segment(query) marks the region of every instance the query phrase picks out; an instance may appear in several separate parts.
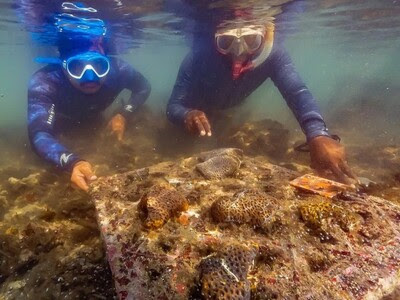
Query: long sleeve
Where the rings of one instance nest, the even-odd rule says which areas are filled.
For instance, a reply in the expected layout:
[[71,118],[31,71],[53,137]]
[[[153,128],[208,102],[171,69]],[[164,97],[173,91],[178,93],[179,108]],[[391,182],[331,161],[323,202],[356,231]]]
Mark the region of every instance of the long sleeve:
[[129,89],[132,93],[130,98],[128,102],[124,106],[121,112],[125,117],[129,117],[132,113],[146,101],[150,94],[151,90],[151,86],[149,82],[140,72],[136,71],[133,67],[126,63],[122,62],[119,71],[119,77],[121,81],[123,88]]
[[185,116],[191,109],[188,104],[190,93],[193,83],[193,58],[192,54],[188,54],[181,64],[177,77],[176,82],[173,89],[172,94],[168,102],[166,111],[167,117],[170,121],[176,125],[180,126],[184,126],[184,120]]
[[314,98],[296,71],[293,63],[288,53],[283,48],[276,51],[271,58],[272,68],[271,78],[279,90],[298,121],[303,131],[306,135],[308,140],[321,135],[329,136],[329,134],[319,108]]
[[71,171],[74,164],[80,160],[79,157],[70,151],[57,140],[54,135],[54,124],[56,117],[56,108],[54,103],[52,100],[52,95],[54,91],[54,87],[46,81],[45,75],[36,72],[30,83],[28,94],[28,130],[30,142],[34,150],[40,157],[65,171]]

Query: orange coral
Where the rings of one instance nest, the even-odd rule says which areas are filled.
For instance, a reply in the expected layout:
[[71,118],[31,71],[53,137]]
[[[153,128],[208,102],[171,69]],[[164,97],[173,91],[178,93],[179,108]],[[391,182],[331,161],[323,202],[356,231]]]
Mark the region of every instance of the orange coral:
[[183,211],[187,210],[188,204],[186,198],[172,187],[168,185],[154,185],[147,194],[142,197],[138,207],[142,214],[142,219],[144,219],[144,223],[145,227],[153,229],[159,228],[168,221],[171,217],[179,215]]

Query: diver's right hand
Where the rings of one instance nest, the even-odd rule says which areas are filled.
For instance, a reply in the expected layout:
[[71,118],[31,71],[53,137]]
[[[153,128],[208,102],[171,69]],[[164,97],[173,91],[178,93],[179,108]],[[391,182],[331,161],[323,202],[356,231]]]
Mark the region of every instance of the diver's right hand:
[[210,124],[204,112],[197,110],[191,110],[186,114],[184,122],[186,130],[191,133],[194,134],[201,136],[210,136],[212,135],[211,128]]
[[71,183],[86,192],[88,191],[90,182],[97,179],[97,178],[94,174],[91,164],[85,161],[79,161],[74,165],[71,177]]

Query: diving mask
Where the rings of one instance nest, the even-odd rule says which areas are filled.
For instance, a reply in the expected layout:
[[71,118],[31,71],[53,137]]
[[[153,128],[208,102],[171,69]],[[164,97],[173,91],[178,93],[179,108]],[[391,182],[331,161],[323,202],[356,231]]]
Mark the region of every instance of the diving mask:
[[71,57],[67,59],[62,61],[62,66],[67,71],[70,76],[74,78],[79,80],[83,78],[86,72],[90,70],[94,72],[97,77],[101,78],[107,75],[110,70],[110,63],[109,59],[105,56],[97,52],[90,51],[88,52],[82,53]]
[[265,30],[258,28],[243,27],[245,28],[237,28],[228,30],[224,30],[220,31],[215,34],[215,40],[218,51],[224,55],[229,54],[233,54],[237,56],[245,53],[248,54],[254,54],[262,46],[264,42]]
[[273,23],[269,23],[264,26],[243,26],[229,29],[223,28],[217,31],[215,35],[215,43],[218,52],[224,55],[231,55],[233,59],[232,70],[232,76],[234,80],[238,79],[243,73],[256,68],[266,61],[272,50],[274,39],[274,30],[275,28]]

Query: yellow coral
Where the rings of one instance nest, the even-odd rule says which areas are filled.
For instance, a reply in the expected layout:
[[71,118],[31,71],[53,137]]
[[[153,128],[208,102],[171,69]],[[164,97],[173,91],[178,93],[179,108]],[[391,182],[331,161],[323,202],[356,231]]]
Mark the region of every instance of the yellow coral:
[[334,204],[329,201],[328,201],[309,202],[300,206],[299,210],[302,220],[306,223],[311,227],[317,228],[321,228],[324,221],[330,218],[336,223],[345,231],[350,231],[358,227],[360,221],[360,217],[356,214],[349,211],[345,208]]

